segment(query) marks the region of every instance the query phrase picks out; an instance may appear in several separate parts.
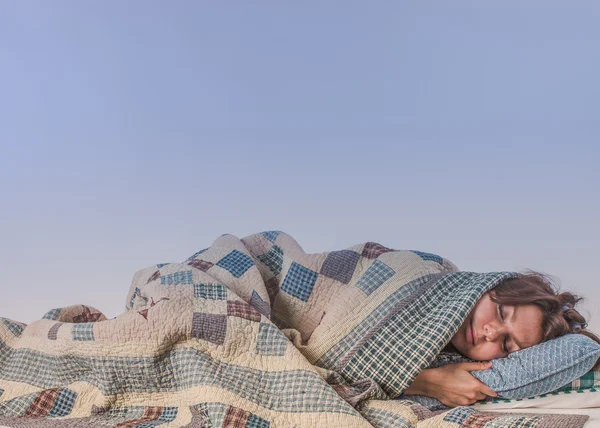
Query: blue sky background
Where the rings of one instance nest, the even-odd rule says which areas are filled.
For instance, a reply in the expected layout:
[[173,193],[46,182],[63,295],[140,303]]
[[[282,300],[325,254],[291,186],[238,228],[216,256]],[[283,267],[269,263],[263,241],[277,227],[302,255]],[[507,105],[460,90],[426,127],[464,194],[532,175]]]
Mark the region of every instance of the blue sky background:
[[373,2],[333,1],[305,3],[277,2],[18,1],[2,3],[0,15],[0,202],[0,263],[2,270],[0,315],[28,323],[52,308],[80,303],[91,304],[112,317],[122,312],[133,272],[156,263],[180,262],[225,232],[241,237],[273,228],[293,235],[307,252],[329,251],[372,240],[397,249],[418,249],[446,256],[462,269],[482,272],[531,268],[559,277],[563,288],[584,294],[592,326],[600,333],[598,273],[600,154],[600,3],[544,1],[515,2],[440,1]]

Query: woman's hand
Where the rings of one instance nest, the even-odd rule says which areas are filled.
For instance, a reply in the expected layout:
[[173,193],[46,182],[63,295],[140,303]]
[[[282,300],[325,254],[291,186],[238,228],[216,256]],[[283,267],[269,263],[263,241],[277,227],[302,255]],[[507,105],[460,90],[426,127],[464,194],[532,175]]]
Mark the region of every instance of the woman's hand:
[[423,395],[435,398],[444,404],[451,407],[470,405],[489,396],[494,397],[498,395],[486,385],[471,375],[471,371],[483,370],[491,368],[492,364],[488,362],[476,362],[472,363],[465,363],[449,364],[438,368],[423,370],[404,393],[406,395]]

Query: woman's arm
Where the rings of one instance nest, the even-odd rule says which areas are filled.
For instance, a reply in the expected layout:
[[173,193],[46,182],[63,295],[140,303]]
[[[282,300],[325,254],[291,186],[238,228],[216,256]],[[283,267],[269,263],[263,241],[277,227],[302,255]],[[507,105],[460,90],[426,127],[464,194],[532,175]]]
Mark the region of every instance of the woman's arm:
[[437,368],[424,370],[418,375],[410,386],[404,392],[405,395],[423,395],[435,398],[444,404],[451,407],[467,405],[472,404],[477,401],[485,399],[489,396],[494,397],[498,395],[486,385],[471,375],[470,371],[483,370],[491,368],[491,363],[487,362],[481,362],[479,363],[464,363],[450,364]]

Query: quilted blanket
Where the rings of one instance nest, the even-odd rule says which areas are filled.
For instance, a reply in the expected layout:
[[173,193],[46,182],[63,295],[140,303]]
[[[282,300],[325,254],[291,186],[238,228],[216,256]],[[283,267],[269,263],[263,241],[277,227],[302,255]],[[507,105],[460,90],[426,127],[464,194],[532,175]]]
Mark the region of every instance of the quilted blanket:
[[154,265],[135,273],[122,314],[110,320],[93,307],[81,305],[51,310],[41,319],[28,325],[0,317],[0,425],[15,427],[249,427],[443,427],[476,426],[580,427],[587,417],[564,415],[515,415],[482,413],[466,406],[435,413],[410,400],[397,399],[421,370],[429,366],[447,343],[481,295],[515,272],[476,273],[459,271],[455,265],[440,256],[419,251],[393,250],[372,241],[342,250],[308,255],[290,235],[272,230],[240,239],[228,234],[220,236],[211,246],[194,254],[184,262]]

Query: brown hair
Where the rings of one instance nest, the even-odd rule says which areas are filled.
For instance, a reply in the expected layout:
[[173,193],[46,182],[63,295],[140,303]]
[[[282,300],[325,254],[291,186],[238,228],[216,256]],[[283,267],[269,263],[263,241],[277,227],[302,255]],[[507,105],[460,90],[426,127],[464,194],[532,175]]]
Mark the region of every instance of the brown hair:
[[[551,277],[539,272],[528,270],[524,273],[519,273],[517,277],[507,279],[494,288],[490,294],[492,300],[496,303],[507,305],[521,305],[532,304],[537,306],[542,310],[543,316],[542,326],[543,332],[543,342],[563,335],[573,333],[582,334],[600,343],[600,338],[588,330],[586,319],[574,308],[582,298],[569,292],[559,293],[558,287],[554,283]],[[595,364],[594,369],[600,369],[600,358]]]

